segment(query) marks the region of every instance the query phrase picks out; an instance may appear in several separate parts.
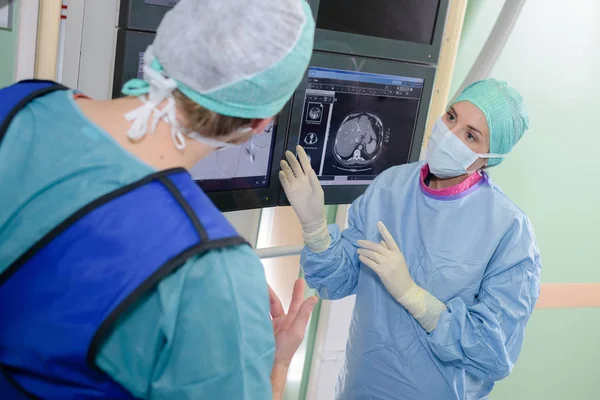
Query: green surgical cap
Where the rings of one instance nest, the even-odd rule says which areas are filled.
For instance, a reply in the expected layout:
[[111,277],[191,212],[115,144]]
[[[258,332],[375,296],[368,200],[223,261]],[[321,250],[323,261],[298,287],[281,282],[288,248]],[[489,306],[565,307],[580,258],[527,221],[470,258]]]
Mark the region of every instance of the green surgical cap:
[[[453,103],[467,101],[479,108],[485,115],[490,132],[490,153],[504,155],[508,154],[523,136],[529,125],[529,120],[522,97],[515,89],[508,86],[506,82],[493,79],[486,79],[474,83],[467,87]],[[488,166],[496,166],[502,162],[504,158],[491,158]]]
[[[312,55],[315,23],[310,7],[305,0],[180,0],[176,6],[166,14],[157,30],[156,38],[146,54],[154,59],[145,61],[146,65],[175,81],[179,90],[187,97],[207,109],[225,116],[253,119],[270,118],[280,112],[301,82]],[[123,89],[123,94],[137,96],[148,94],[151,89],[148,77],[127,82]]]

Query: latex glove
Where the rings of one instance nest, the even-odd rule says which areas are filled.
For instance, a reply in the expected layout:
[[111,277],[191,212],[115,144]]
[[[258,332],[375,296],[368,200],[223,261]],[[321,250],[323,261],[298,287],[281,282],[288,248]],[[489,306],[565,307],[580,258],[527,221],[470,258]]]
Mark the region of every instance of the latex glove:
[[417,285],[410,275],[404,256],[392,236],[383,223],[379,221],[378,229],[383,239],[379,244],[364,240],[358,241],[360,248],[358,252],[360,261],[376,273],[391,295],[411,313],[424,329],[430,332],[434,330],[441,315],[446,309],[445,305],[428,292]]
[[317,253],[325,251],[329,246],[331,242],[325,216],[324,193],[316,174],[312,168],[307,155],[301,146],[297,146],[298,160],[291,151],[286,151],[286,160],[281,161],[281,169],[279,176],[283,188],[289,201],[301,223],[305,242],[311,251]]

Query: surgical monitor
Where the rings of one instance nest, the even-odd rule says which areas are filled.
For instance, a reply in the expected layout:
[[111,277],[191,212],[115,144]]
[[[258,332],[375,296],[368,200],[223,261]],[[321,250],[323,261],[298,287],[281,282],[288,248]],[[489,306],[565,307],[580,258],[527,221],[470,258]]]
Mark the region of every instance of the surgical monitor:
[[167,12],[178,3],[179,0],[121,0],[120,5],[118,25],[120,28],[143,31],[156,32],[157,29],[162,19]]
[[[357,57],[315,53],[305,79],[295,94],[290,111],[290,128],[287,149],[294,152],[297,145],[303,146],[324,189],[327,204],[344,204],[352,202],[382,172],[390,167],[418,160],[426,119],[434,74],[434,68],[403,63],[364,59]],[[286,204],[284,195],[280,204]]]
[[339,53],[432,64],[437,64],[444,30],[449,0],[372,0],[368,1],[352,0],[309,0],[316,19],[317,27],[315,38],[315,49]]

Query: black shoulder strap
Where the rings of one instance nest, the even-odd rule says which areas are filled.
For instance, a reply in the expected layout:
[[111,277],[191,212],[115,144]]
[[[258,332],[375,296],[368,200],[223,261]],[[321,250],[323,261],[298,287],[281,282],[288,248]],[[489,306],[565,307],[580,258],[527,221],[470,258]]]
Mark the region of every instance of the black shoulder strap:
[[0,364],[0,393],[3,399],[12,400],[26,400],[37,399],[26,392],[12,379],[7,371]]
[[0,90],[0,145],[10,124],[19,111],[25,107],[29,102],[37,98],[58,90],[70,90],[66,87],[53,81],[31,80],[25,80],[4,88]]

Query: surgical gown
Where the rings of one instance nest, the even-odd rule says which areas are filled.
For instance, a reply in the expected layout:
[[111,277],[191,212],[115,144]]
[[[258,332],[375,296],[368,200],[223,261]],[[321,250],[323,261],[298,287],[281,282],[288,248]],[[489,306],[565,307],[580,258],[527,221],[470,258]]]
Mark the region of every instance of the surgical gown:
[[[525,327],[539,294],[541,264],[535,237],[528,219],[484,174],[482,179],[467,190],[448,196],[436,196],[425,189],[421,172],[425,165],[419,163],[392,168],[382,173],[349,210],[349,228],[342,232],[334,225],[330,227],[331,246],[319,255],[304,249],[301,261],[309,285],[317,290],[322,298],[333,300],[356,294],[356,301],[347,346],[345,364],[338,383],[337,398],[346,400],[486,399],[495,382],[509,375],[522,347]],[[381,240],[377,227],[378,220],[385,224],[404,253],[412,278],[446,305],[447,309],[441,316],[436,328],[429,335],[418,323],[388,292],[376,274],[360,262],[356,253],[358,240],[365,239],[377,242]]]
[[[270,376],[274,358],[275,344],[270,316],[267,286],[261,262],[247,245],[212,251],[190,259],[184,265],[162,281],[126,313],[120,319],[97,353],[96,365],[136,397],[142,399],[253,399],[272,400]],[[62,221],[94,199],[140,179],[156,171],[125,151],[105,132],[82,115],[72,97],[72,92],[59,91],[32,101],[13,120],[0,149],[0,273],[25,251]]]

